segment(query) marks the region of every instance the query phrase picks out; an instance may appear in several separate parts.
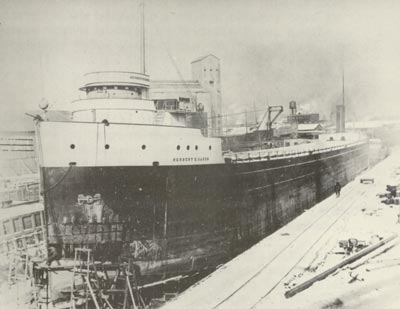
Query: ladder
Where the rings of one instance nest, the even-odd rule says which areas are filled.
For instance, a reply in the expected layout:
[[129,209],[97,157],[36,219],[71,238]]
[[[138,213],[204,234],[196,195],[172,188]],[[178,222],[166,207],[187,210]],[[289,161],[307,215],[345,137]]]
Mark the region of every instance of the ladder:
[[11,257],[9,261],[8,282],[11,285],[21,280],[22,281],[29,279],[29,264],[30,260],[28,254],[20,254],[14,253]]
[[[70,309],[76,309],[77,305],[85,304],[85,308],[88,309],[89,307],[89,299],[91,299],[95,305],[97,309],[101,309],[97,301],[97,297],[92,287],[91,280],[91,265],[94,265],[93,262],[92,250],[85,248],[75,248],[74,257],[74,262],[72,271],[71,294],[71,302]],[[80,278],[80,289],[79,286],[77,283]]]
[[[136,280],[135,270],[134,270],[131,262],[122,264],[116,271],[116,274],[110,289],[110,291],[124,291],[121,293],[119,293],[123,298],[116,295],[114,297],[114,301],[118,308],[126,309],[129,308],[135,309],[144,308],[145,304],[138,291]],[[122,303],[119,301],[123,300]]]
[[32,304],[35,306],[33,307],[38,309],[47,308],[51,301],[51,292],[49,288],[50,282],[50,277],[49,266],[45,265],[39,265],[39,261],[32,261],[32,267],[31,265],[32,271],[31,281],[32,293]]
[[[104,308],[117,309],[135,309],[144,308],[145,304],[140,294],[137,286],[135,272],[132,262],[127,263],[109,264],[95,263],[93,257],[92,250],[85,248],[75,248],[74,261],[70,294],[71,296],[70,309],[84,308],[86,309],[93,308],[100,309]],[[111,270],[111,276],[107,273]]]

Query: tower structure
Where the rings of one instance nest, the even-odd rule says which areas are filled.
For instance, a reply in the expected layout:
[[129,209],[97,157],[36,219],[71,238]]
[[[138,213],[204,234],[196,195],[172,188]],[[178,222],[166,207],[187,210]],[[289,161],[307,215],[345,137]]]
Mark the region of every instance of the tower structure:
[[191,62],[192,75],[192,79],[197,81],[207,92],[203,94],[210,97],[208,98],[199,98],[197,104],[204,106],[204,111],[207,112],[209,118],[208,125],[211,136],[222,136],[222,109],[221,90],[220,59],[214,55],[210,54],[199,58]]
[[344,73],[343,71],[342,80],[342,104],[337,104],[336,107],[336,132],[340,133],[345,132],[345,97],[344,78]]

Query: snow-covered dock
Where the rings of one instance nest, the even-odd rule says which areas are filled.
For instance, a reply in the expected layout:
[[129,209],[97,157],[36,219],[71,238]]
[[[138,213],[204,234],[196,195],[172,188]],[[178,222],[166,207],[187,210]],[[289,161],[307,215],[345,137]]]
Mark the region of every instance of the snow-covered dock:
[[[290,223],[231,261],[165,305],[164,309],[179,308],[204,309],[261,308],[395,308],[400,302],[397,295],[400,285],[400,254],[399,237],[361,259],[339,269],[324,279],[316,282],[310,287],[290,298],[285,298],[285,292],[312,278],[354,254],[360,248],[354,249],[350,252],[342,247],[351,238],[359,247],[371,246],[380,240],[400,233],[399,212],[400,205],[384,205],[376,194],[385,192],[386,185],[400,183],[400,149],[395,149],[388,158],[343,188],[340,197],[332,196],[310,209]],[[360,182],[361,178],[373,178],[374,182]]]

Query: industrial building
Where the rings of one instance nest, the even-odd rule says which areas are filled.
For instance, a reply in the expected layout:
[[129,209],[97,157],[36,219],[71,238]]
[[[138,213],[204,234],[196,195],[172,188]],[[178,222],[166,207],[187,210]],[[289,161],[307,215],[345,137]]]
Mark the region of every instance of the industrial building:
[[157,110],[165,110],[186,113],[190,112],[203,111],[207,114],[208,122],[208,136],[220,136],[222,133],[222,111],[221,88],[220,59],[211,54],[199,58],[191,62],[191,66],[192,80],[152,80],[150,88],[150,98],[155,101]]

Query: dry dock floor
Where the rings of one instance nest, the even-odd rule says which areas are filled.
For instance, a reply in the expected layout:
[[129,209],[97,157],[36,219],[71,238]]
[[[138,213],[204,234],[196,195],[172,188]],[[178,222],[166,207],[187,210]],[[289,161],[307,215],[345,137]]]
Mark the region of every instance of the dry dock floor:
[[[178,309],[183,308],[198,309],[296,308],[400,308],[400,298],[398,294],[400,287],[400,252],[399,237],[363,258],[338,270],[324,279],[316,282],[310,287],[290,298],[284,296],[285,292],[344,260],[349,256],[339,245],[339,241],[353,238],[369,246],[395,234],[400,234],[399,212],[400,206],[383,204],[377,194],[385,193],[386,185],[400,183],[400,148],[395,148],[389,157],[361,175],[342,189],[341,195],[338,199],[333,195],[315,206],[288,224],[229,262],[164,306],[163,309]],[[360,183],[360,178],[374,178],[374,183]]]

